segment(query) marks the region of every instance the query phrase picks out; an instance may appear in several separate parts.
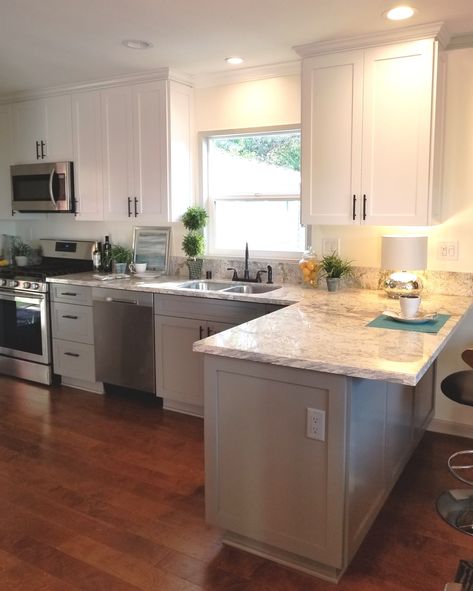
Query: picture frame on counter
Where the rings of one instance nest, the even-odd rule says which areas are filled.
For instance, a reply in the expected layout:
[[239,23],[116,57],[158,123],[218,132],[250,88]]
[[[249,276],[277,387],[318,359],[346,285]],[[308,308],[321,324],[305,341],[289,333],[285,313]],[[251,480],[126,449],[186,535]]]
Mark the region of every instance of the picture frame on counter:
[[147,263],[147,270],[155,271],[164,275],[168,273],[169,266],[171,227],[150,227],[141,226],[139,227],[134,227],[133,236],[133,263]]

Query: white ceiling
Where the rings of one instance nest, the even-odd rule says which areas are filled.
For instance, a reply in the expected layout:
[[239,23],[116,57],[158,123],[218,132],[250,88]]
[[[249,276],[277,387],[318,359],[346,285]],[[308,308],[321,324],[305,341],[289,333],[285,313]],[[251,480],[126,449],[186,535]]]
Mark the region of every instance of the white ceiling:
[[[0,94],[85,81],[167,67],[196,76],[228,70],[223,58],[236,54],[246,58],[245,67],[289,61],[298,58],[292,49],[294,45],[392,29],[407,25],[387,21],[380,15],[388,8],[396,4],[393,0],[233,0],[89,0],[0,0]],[[416,0],[409,3],[418,9],[416,16],[408,21],[410,25],[444,20],[451,34],[458,35],[473,31],[473,0]],[[122,39],[139,39],[151,41],[155,47],[144,51],[130,50],[121,45]]]

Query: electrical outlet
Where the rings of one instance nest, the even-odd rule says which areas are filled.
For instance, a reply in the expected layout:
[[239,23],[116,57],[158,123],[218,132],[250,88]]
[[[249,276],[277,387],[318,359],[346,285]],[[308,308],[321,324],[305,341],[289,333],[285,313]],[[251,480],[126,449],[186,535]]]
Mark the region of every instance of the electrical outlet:
[[314,439],[321,441],[325,441],[325,411],[311,408],[307,408],[306,423],[306,437]]
[[338,255],[340,254],[340,238],[322,238],[322,256],[329,255],[334,253]]
[[458,249],[459,251],[458,241],[442,241],[438,243],[437,259],[442,260],[458,260]]

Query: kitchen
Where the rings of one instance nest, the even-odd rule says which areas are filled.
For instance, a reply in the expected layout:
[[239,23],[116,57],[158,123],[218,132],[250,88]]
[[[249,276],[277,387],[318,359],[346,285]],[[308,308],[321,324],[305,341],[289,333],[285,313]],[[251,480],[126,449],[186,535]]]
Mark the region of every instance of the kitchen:
[[[443,203],[447,219],[446,223],[429,228],[429,278],[446,282],[450,288],[445,272],[457,272],[462,291],[454,284],[457,293],[470,295],[470,265],[468,257],[470,238],[468,230],[470,215],[468,197],[471,187],[471,174],[468,167],[469,135],[464,132],[471,120],[471,110],[467,99],[471,94],[472,77],[471,70],[471,48],[448,51],[448,69],[444,185]],[[196,131],[240,129],[293,125],[300,121],[300,87],[299,62],[294,62],[263,68],[259,72],[254,70],[240,70],[238,74],[215,76],[213,83],[195,87]],[[7,199],[1,229],[3,233],[19,235],[30,241],[45,237],[100,239],[109,232],[117,242],[130,243],[134,221],[77,221],[71,216],[37,215],[34,220],[20,220],[18,214],[12,218],[8,215],[9,204]],[[374,273],[378,274],[380,257],[380,236],[386,233],[386,229],[375,226],[317,226],[313,226],[313,243],[317,252],[322,252],[322,239],[336,237],[340,239],[342,253]],[[436,401],[436,416],[433,424],[440,431],[449,431],[461,435],[471,435],[471,410],[451,404],[439,392]],[[461,351],[469,345],[469,324],[465,321],[457,331],[439,361],[438,372],[445,375],[463,367],[460,358]],[[437,242],[459,241],[458,260],[446,261],[437,258]],[[178,224],[173,224],[173,253],[179,252],[183,228]],[[9,195],[9,176],[2,175],[1,180],[4,194]],[[275,275],[275,283],[281,282],[280,275]],[[306,38],[307,42],[315,40],[314,36]],[[8,149],[2,144],[2,155]],[[83,77],[77,83],[89,78]]]

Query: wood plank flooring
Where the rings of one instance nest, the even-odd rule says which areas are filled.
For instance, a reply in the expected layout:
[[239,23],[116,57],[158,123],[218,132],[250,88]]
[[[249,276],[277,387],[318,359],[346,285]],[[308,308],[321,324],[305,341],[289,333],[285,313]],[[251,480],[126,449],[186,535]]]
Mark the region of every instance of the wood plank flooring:
[[0,376],[0,591],[202,591],[339,591],[442,591],[445,582],[453,580],[459,558],[473,559],[473,538],[453,530],[436,515],[435,500],[444,488],[462,488],[448,473],[446,462],[451,452],[471,447],[471,441],[427,433],[342,581],[336,586],[284,568],[257,557],[221,545],[221,531],[204,524],[203,421],[163,410],[151,399],[93,395],[66,387],[50,388]]

